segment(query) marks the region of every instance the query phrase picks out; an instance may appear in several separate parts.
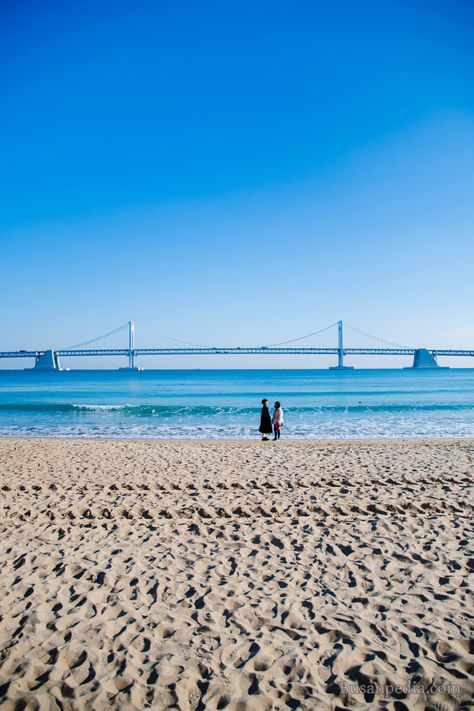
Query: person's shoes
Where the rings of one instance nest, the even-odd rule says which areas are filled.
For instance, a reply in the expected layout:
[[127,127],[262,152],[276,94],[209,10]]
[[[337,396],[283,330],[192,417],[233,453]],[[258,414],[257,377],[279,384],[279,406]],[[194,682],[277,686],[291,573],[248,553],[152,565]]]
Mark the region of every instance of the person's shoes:
[[261,441],[269,441],[269,438],[265,437],[263,437]]
[[279,438],[275,437],[274,436],[273,441],[277,441],[277,439]]

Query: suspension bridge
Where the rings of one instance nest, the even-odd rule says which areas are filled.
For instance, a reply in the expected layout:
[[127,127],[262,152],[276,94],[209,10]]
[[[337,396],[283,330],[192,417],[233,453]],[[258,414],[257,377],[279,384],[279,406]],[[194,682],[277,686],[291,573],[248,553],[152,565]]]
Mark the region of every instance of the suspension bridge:
[[[131,371],[144,369],[136,365],[136,359],[149,356],[214,355],[333,355],[337,356],[337,364],[329,369],[346,370],[353,368],[345,363],[345,357],[353,355],[392,356],[407,356],[413,359],[410,367],[416,369],[440,368],[437,361],[438,356],[463,356],[474,357],[474,349],[416,348],[399,345],[371,335],[351,326],[352,331],[371,341],[371,345],[347,347],[344,338],[344,322],[340,320],[315,332],[283,342],[259,346],[213,346],[194,344],[159,334],[155,334],[176,344],[170,347],[136,347],[134,322],[130,321],[113,330],[84,342],[64,348],[39,350],[21,350],[0,352],[0,359],[34,359],[33,368],[26,368],[38,371],[62,371],[62,360],[71,357],[125,357],[128,365],[118,369]],[[305,340],[336,331],[335,344],[327,346],[303,345]],[[106,348],[90,347],[117,334],[127,337],[123,347]]]

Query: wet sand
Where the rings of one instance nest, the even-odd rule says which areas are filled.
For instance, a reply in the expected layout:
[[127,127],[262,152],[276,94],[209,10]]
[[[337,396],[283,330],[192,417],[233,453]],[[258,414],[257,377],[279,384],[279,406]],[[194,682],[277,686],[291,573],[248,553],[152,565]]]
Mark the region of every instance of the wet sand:
[[8,709],[227,709],[231,711],[278,709],[468,709],[474,696],[473,517],[474,441],[308,442],[268,442],[116,441],[0,439],[0,595],[0,708]]

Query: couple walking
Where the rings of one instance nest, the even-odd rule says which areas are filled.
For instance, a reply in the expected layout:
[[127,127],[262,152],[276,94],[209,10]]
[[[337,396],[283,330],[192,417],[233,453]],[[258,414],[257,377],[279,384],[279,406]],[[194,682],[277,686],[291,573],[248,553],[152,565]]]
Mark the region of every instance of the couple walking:
[[274,408],[273,415],[271,418],[268,406],[268,399],[262,399],[262,407],[259,431],[262,435],[262,441],[269,441],[268,435],[274,433],[274,441],[280,438],[280,431],[284,421],[283,418],[283,411],[279,401],[276,401]]

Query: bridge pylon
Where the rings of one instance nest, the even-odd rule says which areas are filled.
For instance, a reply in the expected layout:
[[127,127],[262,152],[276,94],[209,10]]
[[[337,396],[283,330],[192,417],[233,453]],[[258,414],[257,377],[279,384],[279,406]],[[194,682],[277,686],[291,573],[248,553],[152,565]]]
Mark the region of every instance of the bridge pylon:
[[428,350],[424,348],[419,348],[414,351],[414,357],[412,366],[404,369],[448,369],[448,366],[439,366],[437,362],[434,354]]
[[36,355],[34,368],[29,368],[24,370],[45,371],[58,371],[62,370],[58,354],[50,349]]
[[338,366],[332,366],[328,369],[333,370],[349,370],[353,369],[353,366],[348,366],[344,365],[344,349],[343,326],[343,321],[341,320],[337,322],[338,328]]
[[138,367],[137,367],[134,360],[135,356],[134,333],[134,322],[129,320],[128,325],[128,366],[118,368],[121,371],[138,371],[143,369]]

